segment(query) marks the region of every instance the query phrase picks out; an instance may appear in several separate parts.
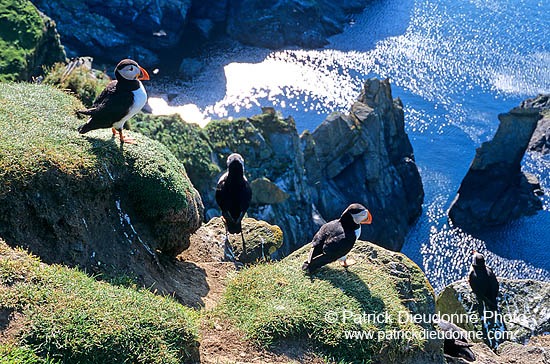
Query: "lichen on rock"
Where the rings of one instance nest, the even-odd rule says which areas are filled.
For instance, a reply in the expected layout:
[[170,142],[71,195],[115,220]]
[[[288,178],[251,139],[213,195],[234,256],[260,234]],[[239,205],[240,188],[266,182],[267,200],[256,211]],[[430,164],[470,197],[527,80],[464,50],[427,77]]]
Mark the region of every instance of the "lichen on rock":
[[189,249],[179,256],[180,259],[187,260],[214,262],[225,261],[246,264],[269,260],[271,254],[272,254],[283,245],[283,233],[279,227],[266,222],[245,217],[242,222],[243,232],[245,243],[244,245],[240,234],[228,234],[229,241],[225,242],[225,228],[223,220],[217,216],[200,227],[191,237],[191,245]]

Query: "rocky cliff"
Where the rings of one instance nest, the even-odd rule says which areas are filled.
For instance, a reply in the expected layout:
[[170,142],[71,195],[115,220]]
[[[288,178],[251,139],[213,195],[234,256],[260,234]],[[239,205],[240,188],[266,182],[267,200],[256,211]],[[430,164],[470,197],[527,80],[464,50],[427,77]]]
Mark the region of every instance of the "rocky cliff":
[[550,95],[542,95],[542,94],[534,98],[523,101],[521,107],[539,109],[542,117],[538,122],[537,128],[535,130],[529,144],[529,150],[538,152],[544,154],[550,154]]
[[174,61],[174,54],[181,56],[192,48],[203,45],[205,41],[227,37],[235,39],[245,44],[268,48],[278,48],[289,45],[296,45],[304,47],[319,47],[327,43],[326,37],[341,32],[349,14],[361,12],[368,0],[357,0],[335,1],[331,0],[313,1],[285,0],[281,1],[245,0],[200,1],[196,0],[161,0],[153,3],[145,0],[132,1],[116,0],[108,3],[98,0],[87,0],[79,2],[63,0],[33,0],[34,4],[57,22],[62,41],[71,57],[82,56],[93,56],[97,61],[115,64],[121,59],[129,57],[135,59],[144,66],[158,65],[161,58],[170,63]]
[[456,198],[452,203],[448,214],[454,224],[468,231],[476,231],[486,226],[503,224],[521,216],[534,214],[538,210],[542,208],[542,204],[537,195],[541,193],[540,186],[535,176],[521,171],[521,161],[536,128],[540,115],[538,109],[518,107],[507,113],[499,115],[500,124],[495,135],[491,141],[483,143],[477,150],[469,170],[459,188]]
[[[460,320],[456,324],[466,330],[483,333],[482,338],[488,345],[494,348],[507,341],[523,344],[527,343],[531,337],[547,334],[550,330],[550,308],[548,304],[550,297],[550,283],[531,280],[512,280],[499,278],[500,292],[497,298],[499,316],[494,314],[485,314],[485,320],[482,308],[466,280],[457,281],[447,286],[437,297],[436,306],[436,311],[445,314],[470,315],[478,320]],[[490,330],[493,335],[487,335]]]
[[321,47],[328,43],[326,37],[341,32],[349,14],[360,12],[368,2],[368,0],[336,1],[327,0],[311,1],[286,0],[273,2],[262,0],[230,0],[228,9],[227,26],[227,35],[245,44],[267,48],[279,48],[290,45],[296,45],[308,48]]
[[[165,275],[173,276],[168,265],[159,266],[159,261],[178,254],[189,246],[191,234],[198,229],[202,221],[203,207],[199,194],[193,187],[182,164],[159,142],[137,135],[138,144],[121,147],[108,130],[95,131],[83,136],[76,131],[77,126],[85,121],[75,117],[75,110],[82,108],[82,104],[72,97],[52,87],[27,84],[0,83],[0,146],[0,235],[8,244],[26,247],[48,263],[62,263],[72,266],[79,266],[93,273],[104,273],[112,269],[137,276],[140,282],[150,286]],[[169,291],[168,287],[158,287],[160,291]],[[23,105],[21,99],[28,100]]]
[[157,117],[146,115],[138,116],[131,126],[142,133],[165,143],[184,164],[189,171],[191,180],[201,194],[206,210],[206,220],[220,214],[215,201],[215,187],[220,174],[226,169],[225,162],[228,155],[234,152],[242,154],[245,160],[245,173],[253,188],[254,203],[249,210],[249,215],[279,226],[283,230],[285,242],[280,251],[285,255],[308,242],[316,229],[312,218],[312,203],[306,180],[300,141],[293,118],[284,119],[270,109],[263,114],[248,118],[212,121],[203,129],[195,125],[186,123],[177,116]]
[[251,181],[254,198],[249,215],[279,226],[283,230],[285,242],[279,251],[283,256],[309,242],[313,235],[324,221],[336,218],[352,202],[362,202],[372,211],[374,224],[364,229],[362,237],[393,250],[400,250],[409,225],[420,214],[424,193],[411,146],[404,130],[404,118],[401,100],[392,98],[389,81],[370,79],[365,84],[358,101],[352,106],[350,115],[333,113],[316,130],[298,135],[294,121],[291,117],[284,119],[271,108],[264,108],[264,114],[248,118],[212,121],[203,130],[195,125],[185,123],[178,116],[160,117],[142,115],[132,124],[137,130],[166,144],[184,164],[194,185],[200,192],[207,211],[207,219],[219,214],[213,197],[217,179],[225,168],[224,162],[230,153],[237,152],[244,156],[247,178]]
[[[423,337],[424,330],[433,330],[433,325],[397,321],[400,312],[428,315],[434,312],[434,294],[421,269],[404,256],[361,240],[352,252],[358,264],[346,270],[333,264],[323,268],[310,278],[299,269],[307,254],[307,246],[279,262],[269,262],[268,256],[282,244],[283,236],[280,228],[248,217],[244,221],[245,247],[238,236],[224,242],[224,225],[218,217],[201,226],[202,206],[198,192],[193,188],[182,165],[161,143],[131,131],[138,144],[121,146],[108,129],[81,135],[75,131],[80,122],[74,111],[83,105],[75,98],[47,85],[0,83],[0,247],[0,358],[13,362],[53,363],[58,362],[113,363],[121,360],[138,364],[175,363],[263,362],[271,364],[295,361],[314,363],[345,359],[365,361],[442,364],[442,341]],[[293,169],[302,146],[291,118],[283,119],[267,108],[266,113],[255,118],[213,122],[207,129],[172,135],[179,146],[180,138],[205,139],[209,148],[201,148],[200,141],[191,146],[210,157],[197,164],[198,179],[234,147],[249,154],[248,170],[259,176],[268,164],[275,183],[261,177],[255,180],[257,210],[264,204],[282,204],[301,196],[282,183],[294,179],[305,187],[305,169]],[[328,313],[346,309],[359,314],[375,312],[393,317],[387,324],[381,319],[358,323],[353,320],[332,320]],[[373,332],[375,337],[366,340],[345,338],[345,330]],[[395,330],[406,337],[406,341],[393,337]],[[25,247],[39,257],[20,249]]]
[[19,80],[28,80],[43,73],[43,66],[49,67],[55,62],[63,61],[65,57],[64,49],[61,45],[55,22],[37,10],[31,2],[26,0],[8,0],[0,3],[0,81]]
[[159,54],[163,49],[172,48],[178,43],[183,35],[189,9],[191,5],[191,0],[163,0],[152,2],[145,0],[130,1],[120,0],[106,2],[99,0],[73,1],[59,0],[52,1],[45,0],[34,0],[33,3],[42,11],[51,17],[57,22],[62,42],[66,47],[68,55],[72,57],[81,56],[92,56],[98,60],[116,64],[121,59],[131,57],[144,66],[155,64],[159,62]]
[[365,84],[357,102],[352,105],[350,114],[333,113],[311,133],[305,131],[301,137],[303,145],[307,180],[312,192],[312,200],[325,221],[335,219],[351,203],[360,202],[369,208],[373,216],[373,224],[363,228],[362,237],[390,249],[400,251],[408,226],[420,215],[424,196],[422,182],[415,162],[412,148],[404,128],[404,117],[403,106],[400,99],[393,99],[389,80],[380,81],[375,79],[368,79]]

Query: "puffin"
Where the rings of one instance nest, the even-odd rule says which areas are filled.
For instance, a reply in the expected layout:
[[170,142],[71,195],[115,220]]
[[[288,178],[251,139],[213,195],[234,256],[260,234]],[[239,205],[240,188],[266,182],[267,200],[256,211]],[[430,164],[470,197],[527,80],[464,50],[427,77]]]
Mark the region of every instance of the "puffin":
[[457,358],[461,358],[467,361],[472,362],[476,360],[476,357],[470,348],[474,345],[468,343],[465,332],[454,324],[450,322],[440,319],[437,323],[440,329],[445,333],[444,342],[444,356],[449,361],[453,361]]
[[346,268],[357,263],[353,258],[347,258],[347,254],[350,252],[361,233],[361,224],[371,224],[373,218],[367,208],[360,204],[355,203],[350,205],[344,210],[339,219],[333,220],[323,225],[315,235],[311,243],[312,245],[308,259],[303,265],[301,269],[310,274],[327,264],[338,260],[341,266]]
[[91,116],[87,122],[78,128],[79,133],[83,134],[93,130],[105,128],[112,128],[113,136],[119,134],[121,143],[128,143],[135,144],[135,140],[124,136],[122,130],[126,121],[136,114],[145,104],[147,100],[147,94],[141,80],[149,80],[149,76],[146,70],[139,66],[138,63],[130,59],[122,59],[115,68],[115,74],[116,80],[111,81],[95,100],[90,109],[76,111],[80,114]]
[[485,303],[490,310],[497,310],[497,298],[499,291],[499,283],[494,273],[490,268],[486,266],[484,255],[474,250],[473,253],[473,260],[468,279],[471,289],[478,299],[480,301]]
[[228,241],[228,233],[235,234],[240,232],[243,242],[243,250],[244,248],[245,240],[243,235],[241,222],[250,205],[252,197],[252,191],[249,183],[244,174],[244,159],[239,153],[232,153],[227,159],[227,170],[218,180],[215,196],[217,204],[221,210],[226,229],[226,241]]

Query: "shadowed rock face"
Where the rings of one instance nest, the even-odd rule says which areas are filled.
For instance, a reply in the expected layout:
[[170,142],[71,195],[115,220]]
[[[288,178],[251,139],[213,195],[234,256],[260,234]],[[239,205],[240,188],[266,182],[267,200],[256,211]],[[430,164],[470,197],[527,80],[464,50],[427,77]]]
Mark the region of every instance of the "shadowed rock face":
[[368,0],[347,0],[343,1],[325,0],[283,0],[279,1],[257,0],[160,0],[152,2],[147,0],[115,0],[107,2],[100,0],[68,1],[64,0],[34,0],[34,4],[57,22],[62,41],[71,57],[89,55],[100,61],[115,64],[122,58],[133,58],[146,67],[160,63],[173,62],[174,55],[183,55],[191,48],[200,47],[206,41],[229,37],[249,45],[274,49],[290,45],[312,48],[324,46],[329,36],[341,32],[349,14],[361,12]]
[[521,107],[532,108],[536,108],[540,110],[542,117],[542,119],[538,121],[537,127],[534,132],[529,145],[529,150],[538,152],[544,154],[550,154],[550,95],[540,95],[535,98],[529,99],[522,102]]
[[[436,302],[436,312],[449,315],[458,314],[453,317],[460,317],[457,315],[472,315],[473,320],[460,320],[454,323],[467,331],[484,332],[489,328],[489,330],[505,328],[503,329],[510,334],[505,341],[511,341],[524,344],[532,337],[546,333],[550,330],[550,313],[547,308],[550,297],[550,283],[531,280],[511,280],[499,277],[500,291],[498,298],[498,313],[503,316],[497,318],[494,314],[486,314],[486,321],[489,325],[483,325],[480,314],[480,307],[477,299],[466,280],[457,281],[447,286],[438,296]],[[496,342],[483,335],[483,340],[490,346],[494,347]],[[490,326],[493,321],[498,321],[495,327]],[[496,320],[491,319],[495,316]]]
[[486,226],[491,226],[503,224],[524,215],[531,215],[542,208],[542,203],[536,194],[540,193],[540,186],[535,176],[521,171],[521,161],[540,117],[538,109],[520,107],[499,115],[500,125],[494,137],[491,141],[483,143],[481,147],[477,149],[476,154],[468,172],[461,184],[458,193],[449,210],[449,216],[453,223],[467,231],[474,232]]
[[145,0],[128,1],[124,0],[117,0],[106,2],[99,0],[71,1],[63,1],[35,0],[34,4],[58,23],[58,29],[69,56],[91,55],[101,60],[116,63],[121,59],[130,57],[138,61],[141,65],[146,66],[159,63],[158,51],[173,47],[180,41],[186,24],[188,11],[191,5],[191,0],[163,0],[152,2]]
[[404,130],[404,119],[403,106],[400,100],[392,98],[389,80],[381,81],[371,78],[365,84],[358,101],[352,105],[351,114],[333,113],[311,133],[305,131],[301,137],[304,147],[305,165],[308,184],[312,190],[313,201],[322,216],[327,220],[336,219],[349,204],[356,202],[364,204],[373,214],[373,224],[363,227],[361,236],[382,246],[397,251],[401,249],[408,226],[420,214],[424,195],[421,179],[415,162],[412,148],[407,135]]

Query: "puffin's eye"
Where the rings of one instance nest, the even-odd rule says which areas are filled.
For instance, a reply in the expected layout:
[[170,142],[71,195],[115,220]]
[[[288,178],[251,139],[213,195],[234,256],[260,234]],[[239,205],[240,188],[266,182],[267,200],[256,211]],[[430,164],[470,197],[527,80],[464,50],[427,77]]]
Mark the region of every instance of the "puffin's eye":
[[132,65],[130,68],[130,71],[133,71],[134,69],[134,68]]

